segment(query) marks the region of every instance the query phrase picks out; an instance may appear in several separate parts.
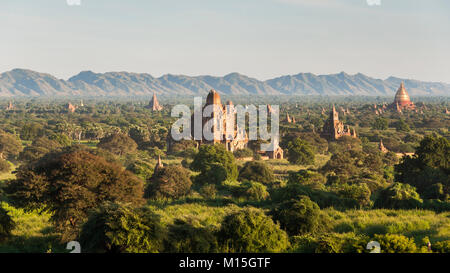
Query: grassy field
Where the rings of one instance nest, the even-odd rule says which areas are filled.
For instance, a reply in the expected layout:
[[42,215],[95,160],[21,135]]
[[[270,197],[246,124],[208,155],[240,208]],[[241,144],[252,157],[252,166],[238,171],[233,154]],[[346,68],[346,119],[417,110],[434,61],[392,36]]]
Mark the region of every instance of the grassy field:
[[[415,210],[357,210],[337,211],[333,209],[324,209],[330,217],[333,232],[344,235],[351,234],[366,235],[370,237],[376,234],[401,234],[414,239],[419,246],[424,238],[428,237],[432,243],[445,240],[450,240],[450,212],[436,213],[431,211]],[[59,243],[49,221],[50,215],[46,213],[40,214],[36,211],[28,213],[20,209],[14,208],[3,202],[2,206],[8,211],[17,225],[13,232],[13,238],[8,242],[0,246],[0,252],[30,252],[34,253],[57,252],[65,252],[64,246]],[[177,219],[188,221],[197,227],[209,227],[217,230],[226,214],[242,209],[236,205],[217,206],[195,203],[176,204],[166,203],[151,204],[147,206],[160,215],[162,224],[166,226],[173,223]]]
[[13,172],[18,168],[18,164],[17,166],[10,162],[8,162],[11,166],[11,170],[9,172],[3,173],[0,174],[0,182],[6,180],[15,179],[15,174]]
[[6,209],[16,224],[15,228],[12,232],[12,238],[7,242],[3,244],[0,244],[0,253],[33,253],[64,252],[64,248],[57,240],[58,236],[53,231],[52,225],[49,221],[50,215],[47,213],[40,213],[36,211],[30,212],[26,212],[21,209],[17,209],[2,201],[1,206]]
[[326,163],[331,157],[331,155],[326,155],[316,154],[315,161],[314,165],[298,165],[290,164],[287,159],[279,160],[271,160],[265,161],[267,164],[271,166],[274,172],[275,176],[279,177],[277,178],[282,178],[287,176],[288,172],[294,172],[305,169],[314,168],[312,169],[317,169],[321,167],[326,164]]
[[341,233],[345,233],[352,232],[356,234],[364,234],[370,236],[377,234],[401,234],[411,238],[414,238],[415,242],[421,242],[423,238],[428,237],[432,243],[437,241],[450,240],[450,212],[440,213],[436,213],[432,211],[418,210],[387,210],[383,209],[379,210],[348,210],[344,212],[339,212],[332,209],[325,210],[334,220],[334,232]]

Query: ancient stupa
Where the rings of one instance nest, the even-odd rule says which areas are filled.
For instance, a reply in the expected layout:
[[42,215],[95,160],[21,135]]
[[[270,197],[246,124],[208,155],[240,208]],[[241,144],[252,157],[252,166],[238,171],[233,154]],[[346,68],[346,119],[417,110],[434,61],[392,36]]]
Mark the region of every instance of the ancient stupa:
[[149,104],[146,108],[150,109],[155,112],[158,111],[164,110],[163,109],[163,108],[159,103],[157,99],[156,95],[154,92],[152,99]]
[[415,106],[413,102],[411,102],[410,97],[408,93],[405,88],[404,83],[402,82],[395,96],[395,99],[393,105],[392,103],[393,108],[399,112],[406,109],[407,110],[414,110]]
[[388,151],[388,150],[384,145],[381,139],[379,145],[379,150],[383,153],[387,153]]

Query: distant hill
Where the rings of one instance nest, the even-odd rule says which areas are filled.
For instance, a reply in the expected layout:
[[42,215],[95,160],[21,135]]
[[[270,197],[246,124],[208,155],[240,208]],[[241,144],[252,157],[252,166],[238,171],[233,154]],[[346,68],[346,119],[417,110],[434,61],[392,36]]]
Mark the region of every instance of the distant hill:
[[0,74],[0,97],[27,96],[67,96],[72,95],[95,96],[120,96],[161,94],[170,96],[175,95],[205,95],[210,89],[214,89],[223,94],[234,95],[350,95],[393,96],[403,80],[410,96],[450,96],[450,83],[426,82],[391,77],[385,80],[372,78],[362,74],[350,75],[344,72],[328,75],[316,75],[309,73],[302,73],[295,75],[284,76],[265,81],[262,81],[236,73],[232,73],[223,77],[201,76],[166,75],[156,78],[144,73],[140,74],[136,73],[120,72],[96,73],[89,71],[82,72],[66,81],[44,73],[21,69],[16,69]]

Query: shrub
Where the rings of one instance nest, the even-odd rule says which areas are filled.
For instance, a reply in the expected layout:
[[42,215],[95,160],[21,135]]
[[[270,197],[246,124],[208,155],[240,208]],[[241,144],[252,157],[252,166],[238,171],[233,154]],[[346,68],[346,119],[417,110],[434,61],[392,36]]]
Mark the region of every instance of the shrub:
[[165,237],[164,230],[160,223],[160,217],[146,208],[133,208],[128,205],[124,205],[111,203],[105,203],[90,216],[87,222],[83,225],[79,240],[83,248],[88,252],[105,252],[120,253],[124,252],[133,253],[156,253],[162,251],[162,242]]
[[351,232],[343,234],[332,233],[315,236],[308,234],[297,236],[292,237],[293,244],[293,248],[294,252],[307,253],[357,253],[366,252],[365,248],[369,239],[364,235],[357,235]]
[[324,223],[319,206],[315,202],[311,201],[309,197],[305,196],[301,196],[297,199],[291,199],[280,204],[272,210],[273,219],[280,222],[281,227],[291,235],[295,235],[307,233],[314,233],[322,230]]
[[385,189],[380,191],[378,197],[375,202],[374,206],[378,208],[406,209],[413,209],[421,207],[423,202],[419,195],[411,185],[399,183],[394,183],[393,185]]
[[423,195],[425,198],[430,199],[439,199],[444,201],[448,199],[450,194],[446,194],[444,189],[444,185],[441,183],[435,183],[437,184],[430,185],[425,191]]
[[366,235],[357,235],[351,232],[350,233],[340,234],[334,233],[326,234],[319,236],[317,243],[317,247],[314,253],[363,253],[367,251],[366,247],[369,240]]
[[358,208],[367,207],[371,205],[370,196],[371,198],[371,192],[367,184],[363,183],[364,184],[353,184],[351,185],[347,184],[343,184],[336,186],[334,190],[336,191],[338,195],[342,197],[346,207],[350,208]]
[[253,157],[254,153],[251,149],[245,148],[246,149],[241,149],[237,150],[233,153],[236,158],[240,158]]
[[240,211],[226,216],[222,223],[218,236],[219,240],[225,251],[230,252],[242,252],[246,253],[269,252],[281,252],[289,247],[288,235],[276,224],[260,210],[254,208],[248,207]]
[[167,152],[170,154],[174,154],[183,157],[188,157],[190,158],[194,156],[198,152],[197,145],[196,141],[192,140],[180,140],[182,141],[178,141],[171,143],[170,148],[171,149]]
[[19,154],[23,149],[22,147],[22,143],[20,141],[15,135],[9,134],[0,130],[0,157],[1,159],[14,160]]
[[102,138],[98,144],[97,145],[98,148],[104,149],[109,151],[117,155],[124,155],[128,153],[132,153],[137,150],[137,145],[135,141],[133,139],[126,135],[122,134],[112,134],[112,135]]
[[150,180],[146,189],[144,197],[149,198],[179,198],[184,196],[188,194],[190,190],[192,183],[190,179],[190,175],[189,171],[180,166],[168,166],[160,169],[155,172]]
[[336,193],[330,192],[323,190],[312,189],[306,186],[298,184],[289,184],[284,187],[274,190],[271,194],[272,199],[276,202],[283,202],[292,199],[296,199],[300,195],[305,195],[309,197],[313,201],[318,204],[320,208],[324,208],[333,206],[336,208],[342,208],[344,204],[343,204],[342,200]]
[[249,180],[250,181],[255,181],[259,182],[263,184],[269,184],[273,182],[274,180],[274,175],[272,169],[266,164],[262,162],[254,161],[249,161],[251,162],[247,162],[239,172],[239,178],[238,176],[239,181]]
[[288,144],[288,161],[293,164],[309,165],[314,163],[315,158],[314,149],[309,143],[304,140],[300,138],[296,138],[296,139]]
[[442,241],[432,244],[432,250],[433,252],[442,253],[450,253],[450,240],[445,240],[447,241]]
[[376,130],[384,130],[388,129],[388,121],[384,118],[379,117],[381,118],[376,118],[373,124],[372,123],[372,128]]
[[267,190],[266,186],[258,182],[251,181],[247,181],[242,184],[241,189],[242,187],[242,196],[244,196],[248,199],[250,200],[254,200],[258,201],[265,200],[270,196]]
[[181,220],[175,220],[174,224],[169,226],[168,230],[168,237],[165,243],[165,251],[171,253],[214,253],[218,252],[218,243],[213,231],[207,228],[198,227],[194,227],[193,225]]
[[414,242],[414,240],[409,238],[402,235],[392,234],[386,234],[384,235],[375,235],[374,240],[380,243],[381,253],[415,253],[418,251],[417,247]]
[[9,237],[15,225],[14,221],[12,219],[8,214],[8,213],[5,209],[0,206],[0,241],[2,241],[8,237]]
[[316,248],[317,248],[317,238],[311,234],[304,234],[302,235],[292,236],[291,239],[291,248],[293,252],[298,253],[314,253]]
[[293,172],[289,173],[288,183],[291,184],[299,184],[307,186],[314,189],[323,189],[326,182],[326,179],[322,174],[315,172],[307,170],[301,170],[297,172]]
[[49,139],[57,142],[62,146],[70,146],[72,143],[71,139],[65,134],[54,134],[50,136]]
[[8,161],[5,160],[0,158],[0,174],[2,173],[6,173],[10,171],[11,170],[11,166],[8,162]]
[[409,125],[402,119],[400,119],[400,120],[392,124],[393,127],[396,128],[397,131],[408,132],[411,130]]
[[216,186],[213,184],[207,184],[203,186],[202,186],[199,191],[201,195],[205,198],[213,199],[216,197],[217,191]]
[[226,178],[228,177],[227,171],[225,167],[219,163],[214,163],[209,165],[208,169],[209,170],[205,172],[201,172],[200,174],[195,177],[195,183],[196,183],[200,185],[209,184],[221,185],[223,182],[227,181],[231,181],[230,180]]
[[19,160],[27,162],[36,161],[42,157],[46,154],[50,152],[58,149],[62,147],[62,145],[58,142],[54,140],[51,140],[45,137],[41,137],[33,140],[32,144],[28,146],[20,153],[18,158]]

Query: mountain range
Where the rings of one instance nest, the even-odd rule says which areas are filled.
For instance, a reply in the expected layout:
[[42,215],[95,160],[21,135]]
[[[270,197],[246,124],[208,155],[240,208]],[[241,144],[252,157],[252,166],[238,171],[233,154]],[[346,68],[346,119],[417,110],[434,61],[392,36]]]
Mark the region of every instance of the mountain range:
[[393,96],[402,81],[411,96],[450,96],[450,84],[438,82],[429,82],[391,77],[384,80],[370,77],[360,73],[353,75],[342,72],[338,74],[322,75],[317,75],[309,73],[302,73],[295,75],[283,76],[265,81],[261,81],[238,73],[232,73],[223,77],[207,76],[189,76],[168,74],[157,78],[145,73],[114,72],[102,73],[95,73],[91,71],[83,71],[67,80],[59,79],[49,74],[23,69],[16,69],[0,74],[0,97],[11,97],[18,96],[23,97],[46,96],[145,96],[155,93],[159,95],[173,96],[206,95],[212,88],[222,94],[233,95],[322,95],[326,96],[343,95],[388,96]]

